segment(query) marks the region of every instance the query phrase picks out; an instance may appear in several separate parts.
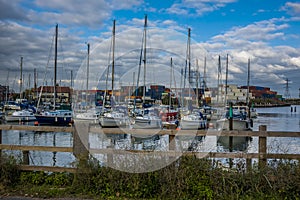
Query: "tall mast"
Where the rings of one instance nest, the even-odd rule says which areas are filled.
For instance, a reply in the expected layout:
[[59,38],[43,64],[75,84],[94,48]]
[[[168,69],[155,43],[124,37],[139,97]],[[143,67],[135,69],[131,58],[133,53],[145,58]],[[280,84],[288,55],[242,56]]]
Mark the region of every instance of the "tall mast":
[[91,44],[87,43],[87,72],[86,77],[87,75],[86,80],[86,108],[87,110],[88,96],[89,82],[89,61],[90,49],[90,45]]
[[204,57],[204,68],[203,81],[203,88],[205,92],[206,87],[207,89],[206,80],[206,57]]
[[141,49],[140,53],[140,57],[138,71],[136,86],[134,102],[134,106],[133,111],[135,111],[136,107],[136,100],[138,93],[139,89],[139,85],[140,75],[142,60],[144,63],[144,80],[143,97],[143,104],[145,101],[145,90],[146,68],[146,35],[147,19],[147,15],[145,15],[144,31],[143,34]]
[[220,90],[219,86],[220,88],[220,80],[221,76],[220,78],[221,74],[221,58],[219,54],[218,63],[218,81],[217,85],[218,83],[217,88],[217,103],[219,103]]
[[57,96],[56,92],[56,88],[57,72],[57,48],[58,32],[58,24],[56,25],[55,36],[55,56],[54,60],[55,58],[54,63],[54,97],[53,108],[55,111],[56,105],[56,96]]
[[228,84],[227,86],[228,76],[228,55],[227,53],[226,62],[226,71],[225,86],[225,106],[227,102],[226,103],[227,99],[227,90]]
[[113,28],[112,33],[113,37],[112,44],[112,97],[114,94],[114,75],[115,59],[115,54],[114,56],[115,52],[115,26],[116,20],[113,20]]
[[172,104],[171,99],[171,94],[172,80],[173,65],[173,61],[171,56],[170,63],[171,67],[170,68],[170,85],[169,100],[169,113],[171,108],[171,102]]
[[197,69],[196,78],[196,105],[198,108],[199,104],[199,90],[198,92],[199,84],[198,86],[199,80],[199,70],[198,59],[196,59],[196,65]]
[[187,55],[188,63],[188,71],[189,69],[188,73],[188,76],[189,84],[191,84],[191,53],[190,44],[191,30],[192,29],[188,28],[188,47],[187,49],[188,53],[187,51],[188,57]]
[[247,83],[247,94],[246,101],[246,105],[249,106],[249,89],[250,85],[249,87],[250,77],[250,57],[248,60],[248,68]]
[[147,23],[147,15],[145,15],[144,30],[144,60],[143,58],[144,66],[144,79],[143,94],[143,103],[145,103],[145,98],[146,82],[146,43],[147,39],[146,41],[147,37],[146,33]]
[[22,90],[23,78],[22,69],[23,61],[23,57],[21,57],[20,66],[20,99],[24,98],[23,97]]

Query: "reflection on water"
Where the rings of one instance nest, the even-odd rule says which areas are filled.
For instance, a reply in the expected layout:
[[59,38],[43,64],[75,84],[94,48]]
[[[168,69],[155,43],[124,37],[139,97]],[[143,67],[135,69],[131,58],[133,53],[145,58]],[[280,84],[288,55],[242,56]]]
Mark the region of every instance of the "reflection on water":
[[[45,132],[23,131],[11,130],[9,131],[2,131],[2,144],[13,144],[17,145],[38,146],[47,146],[68,147],[73,147],[73,138],[71,133],[53,132]],[[75,158],[71,153],[63,152],[54,152],[34,151],[30,151],[30,155],[29,160],[31,165],[50,166],[65,166],[70,167]],[[22,156],[22,152],[16,151],[5,150],[4,152],[12,154],[19,158],[23,157]]]
[[[169,151],[169,135],[164,135],[160,136],[156,135],[143,138],[136,137],[129,134],[115,135],[109,135],[89,133],[89,144],[91,149],[105,149],[110,148],[122,150],[136,150],[159,151]],[[254,121],[253,130],[257,132],[259,125],[267,125],[267,130],[272,131],[291,131],[300,132],[300,106],[296,106],[296,112],[291,112],[290,107],[262,108],[257,108],[258,116]],[[73,137],[71,133],[36,132],[30,131],[2,131],[2,144],[30,145],[47,146],[73,147]],[[228,141],[228,137],[204,136],[199,137],[175,136],[175,151],[212,152],[220,152],[229,151]],[[36,165],[53,166],[65,166],[70,167],[76,158],[70,153],[33,151],[30,154],[30,164]],[[277,153],[300,153],[300,138],[267,138],[268,148],[268,152]],[[234,138],[233,143],[233,151],[254,152],[258,152],[258,138],[241,137],[240,139]],[[93,154],[103,165],[108,158],[103,154]],[[22,157],[21,152],[17,151],[6,151],[18,156]]]

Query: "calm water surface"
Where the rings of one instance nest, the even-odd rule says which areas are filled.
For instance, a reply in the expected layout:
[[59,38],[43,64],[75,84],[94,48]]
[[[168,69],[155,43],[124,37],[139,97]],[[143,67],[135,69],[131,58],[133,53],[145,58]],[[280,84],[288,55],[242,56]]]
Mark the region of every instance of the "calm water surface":
[[[254,121],[254,125],[253,130],[257,132],[259,125],[267,125],[267,130],[272,131],[283,131],[300,132],[300,105],[297,106],[292,106],[294,112],[291,112],[291,107],[257,108],[258,116]],[[73,137],[71,133],[64,133],[21,131],[2,131],[2,144],[8,144],[27,145],[48,146],[71,147],[73,146]],[[161,136],[163,137],[149,140],[143,143],[136,143],[132,144],[129,137],[108,138],[97,134],[89,133],[89,140],[91,148],[105,148],[111,144],[113,140],[116,149],[144,149],[167,150],[168,136]],[[52,152],[32,151],[30,154],[30,164],[36,165],[53,166],[64,166],[69,167],[74,165],[75,157],[70,153]],[[207,136],[192,140],[180,139],[176,141],[176,146],[182,149],[187,149],[195,151],[215,151],[217,152],[228,151],[228,144],[220,142],[215,136]],[[282,138],[268,138],[268,152],[281,153],[300,153],[300,138]],[[253,152],[258,152],[258,137],[254,137],[238,143],[234,147],[234,151]],[[17,151],[5,151],[17,156],[22,157],[21,152]],[[105,156],[97,155],[100,160],[105,160]]]

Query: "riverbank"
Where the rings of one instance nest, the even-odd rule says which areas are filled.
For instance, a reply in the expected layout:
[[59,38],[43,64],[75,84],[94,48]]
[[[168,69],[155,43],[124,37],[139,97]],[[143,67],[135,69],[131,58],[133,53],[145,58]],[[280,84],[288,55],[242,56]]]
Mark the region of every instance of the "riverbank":
[[224,168],[219,163],[209,159],[199,159],[195,157],[181,157],[175,163],[156,171],[145,173],[132,173],[124,172],[101,166],[90,160],[78,166],[78,173],[73,174],[65,173],[23,172],[18,170],[17,166],[10,163],[0,162],[0,197],[11,198],[25,197],[25,199],[118,199],[264,199],[268,198],[273,199],[296,199],[300,198],[300,186],[298,182],[300,178],[300,166],[296,163],[279,160],[273,161],[266,167],[259,167],[257,164],[252,170],[246,170],[242,162],[237,168],[233,169]]

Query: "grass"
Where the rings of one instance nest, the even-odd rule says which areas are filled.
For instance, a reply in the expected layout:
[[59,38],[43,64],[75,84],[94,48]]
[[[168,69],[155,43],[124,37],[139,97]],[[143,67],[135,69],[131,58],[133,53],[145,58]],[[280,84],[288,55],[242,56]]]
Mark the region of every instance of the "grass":
[[0,166],[0,195],[7,195],[37,197],[42,198],[57,198],[66,197],[70,198],[109,199],[300,199],[300,168],[297,162],[278,160],[269,163],[268,167],[262,168],[255,165],[249,170],[242,169],[230,170],[225,170],[219,167],[209,159],[200,159],[193,157],[182,157],[174,163],[164,168],[157,171],[145,173],[130,173],[119,171],[106,167],[99,166],[92,158],[85,162],[78,163],[78,170],[77,174],[63,173],[29,172],[25,172],[18,170],[18,162],[11,157],[2,155]]

